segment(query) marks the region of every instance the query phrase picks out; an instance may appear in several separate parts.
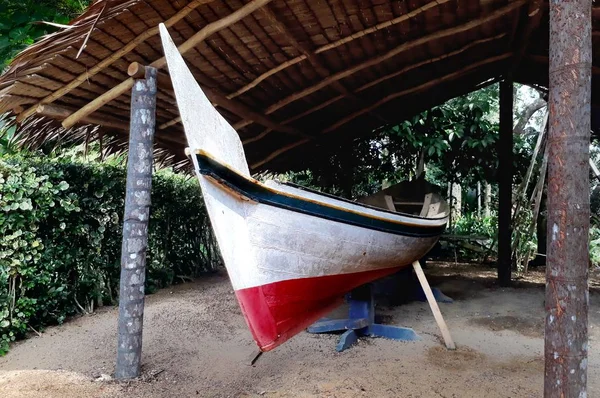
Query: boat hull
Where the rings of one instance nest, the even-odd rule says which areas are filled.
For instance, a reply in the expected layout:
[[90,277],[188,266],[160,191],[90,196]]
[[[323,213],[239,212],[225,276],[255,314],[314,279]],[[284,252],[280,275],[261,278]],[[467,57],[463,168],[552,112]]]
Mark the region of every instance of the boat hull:
[[437,240],[445,226],[447,216],[435,213],[430,217],[413,216],[371,207],[310,191],[272,182],[263,184],[252,178],[238,134],[214,108],[195,80],[164,25],[160,24],[159,30],[180,114],[210,220],[233,287],[249,327],[261,350],[273,349],[309,325],[340,302],[344,294],[358,286],[389,274],[423,256]]
[[408,236],[378,231],[270,205],[251,200],[239,194],[213,179],[200,174],[203,194],[215,233],[233,286],[243,314],[255,340],[261,350],[266,351],[273,349],[310,325],[342,302],[344,294],[361,285],[388,275],[422,257],[437,242],[438,236]]

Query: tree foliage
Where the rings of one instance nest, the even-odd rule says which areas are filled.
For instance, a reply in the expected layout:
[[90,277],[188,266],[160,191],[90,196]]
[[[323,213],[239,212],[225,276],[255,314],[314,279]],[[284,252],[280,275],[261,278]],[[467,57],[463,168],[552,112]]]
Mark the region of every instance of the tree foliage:
[[[125,187],[125,171],[123,167],[109,164],[74,162],[67,159],[33,158],[18,156],[0,160],[0,354],[6,351],[10,341],[24,335],[30,329],[61,322],[68,316],[79,312],[88,311],[102,303],[111,304],[117,299],[120,268],[121,234]],[[148,291],[168,285],[182,278],[193,277],[212,269],[221,263],[196,180],[163,171],[154,175],[153,182],[146,283]]]
[[[368,195],[380,190],[382,182],[394,183],[415,177],[421,155],[428,170],[427,179],[441,185],[451,182],[474,183],[478,181],[496,182],[498,170],[498,161],[496,147],[499,135],[497,119],[498,107],[498,85],[492,85],[476,92],[456,98],[406,120],[394,126],[381,129],[366,137],[326,148],[328,152],[314,157],[328,160],[308,165],[307,169],[299,173],[288,173],[284,178],[292,179],[299,183],[316,186],[329,192],[347,197]],[[521,137],[515,137],[515,168],[521,170],[528,161],[529,143]]]
[[43,35],[53,32],[56,28],[42,23],[42,21],[66,24],[74,17],[86,8],[90,0],[2,0],[0,4],[0,71],[6,67],[17,53]]

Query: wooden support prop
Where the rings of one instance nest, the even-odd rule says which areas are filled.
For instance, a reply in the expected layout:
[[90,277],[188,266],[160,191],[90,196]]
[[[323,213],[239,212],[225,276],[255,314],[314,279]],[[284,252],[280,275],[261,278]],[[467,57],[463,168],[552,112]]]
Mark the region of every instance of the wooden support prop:
[[450,350],[455,350],[456,348],[455,344],[452,338],[446,323],[442,315],[436,300],[420,264],[418,260],[412,263],[412,264],[419,281],[424,292],[437,324],[442,334],[446,347]]
[[[123,57],[149,38],[158,34],[158,25],[144,32],[115,52],[94,66],[88,69],[66,85],[44,98],[35,105],[20,114],[17,120],[19,122],[34,114],[38,105],[51,103],[68,93],[90,79],[93,76],[99,73],[114,62]],[[215,0],[193,0],[174,15],[163,23],[168,27],[172,26],[184,18],[190,13],[201,5],[209,3]]]
[[145,263],[148,240],[148,226],[152,180],[153,147],[157,86],[157,70],[150,67],[146,69],[145,79],[135,81],[131,96],[131,122],[128,157],[121,266],[119,304],[118,343],[115,375],[116,379],[130,379],[140,376],[144,304]]
[[[207,25],[178,47],[179,53],[184,54],[196,46],[203,41],[209,36],[232,25],[261,7],[273,0],[253,0],[234,12],[223,18]],[[63,127],[68,128],[74,125],[80,119],[95,111],[107,103],[123,94],[133,86],[133,78],[129,78],[89,103],[63,121]],[[166,65],[166,60],[164,56],[149,64],[154,68],[161,69]],[[156,34],[158,31],[158,27],[156,27]]]

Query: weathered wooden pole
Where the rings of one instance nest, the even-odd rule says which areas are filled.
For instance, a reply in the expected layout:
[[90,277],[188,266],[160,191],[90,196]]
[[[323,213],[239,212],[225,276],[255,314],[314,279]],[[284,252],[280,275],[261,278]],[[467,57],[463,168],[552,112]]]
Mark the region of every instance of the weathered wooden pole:
[[148,237],[148,225],[151,197],[153,150],[153,141],[155,128],[156,86],[157,69],[147,66],[144,71],[144,79],[136,79],[132,88],[131,99],[130,132],[122,247],[119,305],[117,361],[115,375],[116,379],[130,379],[140,376],[144,303],[145,262]]
[[588,268],[589,264],[588,243],[590,208],[589,193],[589,148],[591,116],[591,75],[592,53],[591,0],[558,0],[550,2],[549,92],[549,110],[548,207],[546,292],[545,301],[546,312],[545,333],[545,374],[544,397],[586,397],[588,340]]
[[498,219],[498,256],[497,265],[498,281],[501,286],[509,286],[511,282],[512,261],[511,263],[511,239],[512,181],[513,143],[513,84],[512,79],[505,79],[500,84],[500,96],[499,100],[500,110],[500,135],[498,145],[498,155],[499,161],[498,180],[499,188],[498,198],[499,202]]

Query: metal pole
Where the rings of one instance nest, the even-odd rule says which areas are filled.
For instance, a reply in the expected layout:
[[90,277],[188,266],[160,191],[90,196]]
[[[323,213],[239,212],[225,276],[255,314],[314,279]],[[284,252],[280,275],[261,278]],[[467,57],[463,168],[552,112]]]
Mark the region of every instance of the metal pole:
[[511,79],[505,79],[500,84],[500,96],[499,100],[500,110],[500,134],[498,146],[499,170],[498,174],[499,192],[498,197],[499,201],[498,220],[498,264],[497,262],[498,281],[501,286],[508,286],[511,282],[511,273],[512,269],[511,256],[511,231],[512,189],[513,133],[513,83]]
[[592,49],[591,0],[556,1],[550,3],[549,91],[548,182],[548,233],[545,307],[546,311],[545,334],[545,372],[544,397],[587,397],[588,315],[588,269],[589,265],[588,242],[590,209],[589,192],[589,159]]
[[132,88],[131,99],[130,132],[122,247],[119,306],[117,361],[115,375],[116,379],[130,379],[140,376],[144,303],[145,268],[152,178],[153,144],[155,125],[156,94],[157,90],[156,80],[157,72],[155,68],[145,67],[145,79],[136,80]]

